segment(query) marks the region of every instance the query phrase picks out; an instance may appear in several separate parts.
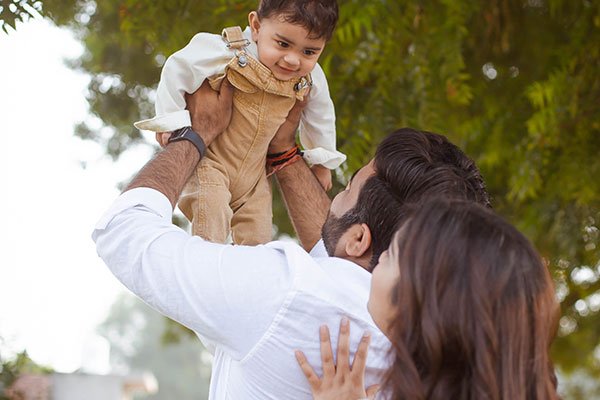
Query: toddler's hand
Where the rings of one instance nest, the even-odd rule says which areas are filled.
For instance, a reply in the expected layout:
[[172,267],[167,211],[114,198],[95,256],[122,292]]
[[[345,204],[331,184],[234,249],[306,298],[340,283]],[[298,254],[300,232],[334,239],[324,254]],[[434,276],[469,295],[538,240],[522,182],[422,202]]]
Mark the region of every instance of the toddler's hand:
[[169,138],[170,138],[172,133],[170,132],[156,132],[156,139],[160,146],[164,148],[168,143]]
[[311,167],[313,173],[324,189],[325,191],[329,191],[332,187],[332,171],[327,168],[321,165],[315,165]]

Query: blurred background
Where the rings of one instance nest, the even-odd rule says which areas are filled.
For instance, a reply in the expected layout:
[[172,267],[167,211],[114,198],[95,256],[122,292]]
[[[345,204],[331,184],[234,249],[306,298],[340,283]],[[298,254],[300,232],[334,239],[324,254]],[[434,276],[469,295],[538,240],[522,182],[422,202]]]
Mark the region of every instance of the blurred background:
[[[158,150],[152,134],[134,129],[132,122],[153,115],[154,94],[163,61],[200,31],[219,33],[224,26],[245,25],[247,13],[257,7],[257,0],[104,0],[100,2],[81,0],[0,0],[0,188],[0,250],[0,399],[36,390],[59,400],[90,387],[118,388],[127,399],[206,399],[211,358],[189,331],[162,317],[128,294],[101,264],[90,238],[93,224],[118,193],[118,189]],[[552,353],[559,372],[560,389],[565,399],[600,399],[600,52],[600,2],[589,0],[494,0],[480,1],[338,0],[341,14],[337,30],[321,59],[337,111],[338,146],[349,160],[337,173],[333,196],[354,170],[371,158],[380,139],[395,128],[408,126],[444,134],[478,162],[492,195],[494,207],[533,240],[552,270],[563,312]],[[283,204],[276,198],[274,228],[278,235],[293,235]]]

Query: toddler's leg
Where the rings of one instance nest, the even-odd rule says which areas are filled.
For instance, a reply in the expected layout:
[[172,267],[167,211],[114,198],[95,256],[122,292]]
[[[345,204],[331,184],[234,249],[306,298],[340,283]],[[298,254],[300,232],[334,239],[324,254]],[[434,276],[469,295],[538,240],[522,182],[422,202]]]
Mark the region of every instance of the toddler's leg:
[[272,240],[272,197],[271,188],[267,178],[263,175],[253,190],[233,205],[234,213],[231,221],[233,242],[237,244],[250,245],[264,244]]
[[188,181],[179,200],[178,206],[192,223],[192,234],[199,236],[206,240],[217,243],[226,243],[230,232],[231,220],[233,213],[229,205],[231,199],[231,195],[226,184],[226,177],[219,171],[201,162],[195,173]]

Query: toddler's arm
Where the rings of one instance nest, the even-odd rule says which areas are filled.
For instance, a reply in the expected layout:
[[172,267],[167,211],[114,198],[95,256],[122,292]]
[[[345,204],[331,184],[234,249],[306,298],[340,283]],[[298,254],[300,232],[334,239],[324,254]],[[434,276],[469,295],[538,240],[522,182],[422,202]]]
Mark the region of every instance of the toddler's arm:
[[134,123],[137,128],[157,132],[157,140],[162,146],[167,139],[169,135],[164,133],[191,125],[190,115],[186,108],[185,93],[194,93],[201,85],[206,78],[223,72],[226,65],[233,55],[224,45],[220,35],[205,33],[199,33],[193,37],[189,44],[169,57],[166,62],[161,73],[161,78],[157,88],[155,108],[157,113],[154,118]]
[[308,101],[306,106],[302,113],[300,125],[300,141],[304,149],[304,157],[309,164],[318,165],[331,170],[336,168],[345,161],[346,156],[336,149],[335,112],[333,103],[330,97],[326,78],[320,66],[317,64],[311,74],[313,81],[313,86],[308,96]]

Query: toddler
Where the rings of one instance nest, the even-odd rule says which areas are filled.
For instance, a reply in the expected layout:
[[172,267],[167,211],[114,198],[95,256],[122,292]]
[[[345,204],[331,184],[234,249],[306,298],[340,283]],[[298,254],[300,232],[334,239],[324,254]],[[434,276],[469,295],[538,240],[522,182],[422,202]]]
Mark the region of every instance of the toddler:
[[[232,119],[228,128],[211,144],[193,176],[189,180],[179,200],[179,207],[192,223],[192,233],[212,242],[224,243],[230,235],[234,243],[248,245],[266,243],[272,239],[272,198],[266,172],[267,149],[271,140],[297,100],[309,98],[300,122],[300,141],[304,149],[303,156],[323,186],[327,189],[331,186],[331,171],[345,161],[346,156],[336,150],[335,115],[325,76],[317,61],[326,43],[331,37],[338,18],[337,0],[261,0],[257,11],[249,12],[249,26],[243,31],[238,27],[226,28],[221,35],[198,33],[187,46],[170,56],[164,65],[157,91],[156,117],[135,123],[137,128],[155,131],[161,146],[166,144],[171,131],[191,125],[190,113],[185,109],[185,93],[194,93],[207,78],[214,89],[218,89],[225,78],[234,86]],[[270,155],[269,159],[281,161],[282,155]]]

